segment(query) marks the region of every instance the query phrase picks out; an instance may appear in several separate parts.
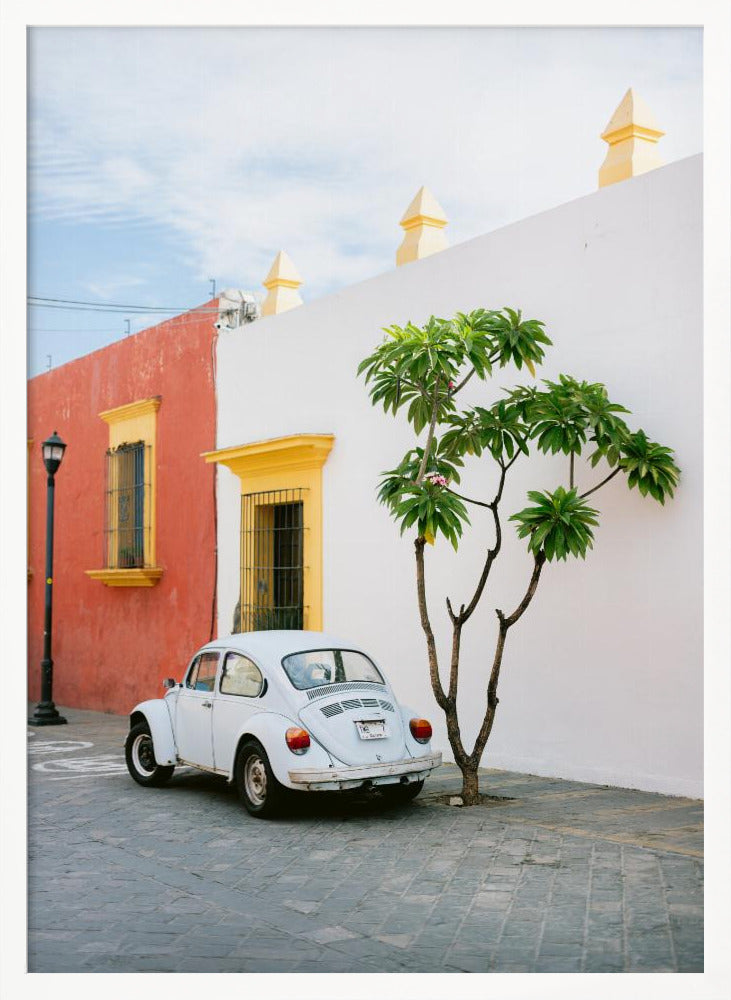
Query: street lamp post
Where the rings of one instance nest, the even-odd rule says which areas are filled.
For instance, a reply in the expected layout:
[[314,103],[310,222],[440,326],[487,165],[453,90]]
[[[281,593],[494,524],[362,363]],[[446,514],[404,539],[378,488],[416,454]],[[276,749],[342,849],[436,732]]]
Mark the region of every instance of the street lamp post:
[[59,714],[52,699],[53,663],[51,656],[52,611],[53,563],[54,502],[54,477],[62,461],[66,445],[55,431],[42,445],[43,460],[48,474],[47,485],[46,561],[45,595],[44,647],[41,665],[41,700],[37,706],[34,715],[28,720],[30,725],[41,726],[64,724],[68,721]]

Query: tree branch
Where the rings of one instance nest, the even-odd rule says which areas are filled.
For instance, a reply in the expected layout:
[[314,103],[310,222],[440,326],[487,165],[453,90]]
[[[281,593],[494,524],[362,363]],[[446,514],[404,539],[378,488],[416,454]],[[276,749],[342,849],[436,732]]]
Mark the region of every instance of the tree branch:
[[545,553],[541,549],[534,557],[534,567],[527,591],[522,600],[514,612],[509,617],[503,617],[501,612],[498,612],[498,616],[501,620],[501,624],[504,624],[506,631],[518,621],[529,605],[535,593],[543,566],[546,560]]
[[[502,467],[504,470],[505,475],[515,463],[522,453],[519,449],[508,463],[508,464]],[[498,493],[493,502],[497,504],[500,502],[505,481],[504,475],[501,480]]]
[[457,394],[468,383],[475,373],[475,368],[473,367],[465,378],[451,391],[451,395],[453,396]]
[[468,503],[484,507],[490,509],[493,507],[493,503],[485,502],[469,498],[458,493],[451,488],[447,488],[448,492],[449,492],[456,497]]
[[440,680],[435,640],[429,619],[425,588],[424,553],[425,539],[420,535],[415,542],[415,550],[417,570],[417,583],[418,603],[422,628],[426,636],[431,684],[435,698],[440,707],[446,712],[448,707],[448,702]]
[[502,496],[506,476],[509,466],[502,466],[498,489],[495,497],[491,504],[487,505],[492,511],[494,520],[496,537],[495,545],[488,550],[486,560],[476,589],[472,599],[459,617],[460,623],[464,624],[471,616],[480,600],[494,561],[500,551],[502,540],[501,526],[498,509],[498,505]]
[[525,595],[513,614],[507,617],[500,610],[496,611],[499,621],[499,633],[487,690],[487,704],[484,719],[469,759],[471,764],[478,766],[490,735],[498,703],[497,688],[506,638],[509,628],[518,621],[530,603],[535,593],[546,557],[542,549],[534,558],[534,569]]
[[[455,395],[468,383],[475,373],[476,369],[473,367],[467,375],[451,392],[451,396]],[[487,363],[491,366],[495,364],[500,358],[500,351],[498,350],[496,354],[488,359]]]
[[453,625],[457,622],[457,617],[455,614],[449,596],[446,599],[446,604],[448,613]]
[[460,651],[461,633],[461,622],[458,618],[454,623],[453,628],[453,635],[448,696],[448,700],[453,706],[456,705]]
[[621,471],[621,467],[617,466],[611,473],[595,486],[584,493],[580,494],[580,498],[585,498],[595,492],[617,475]]
[[519,449],[506,467],[506,473],[523,453]]
[[575,456],[573,450],[570,454],[570,480],[569,484],[571,490],[574,486],[574,466]]
[[438,412],[440,375],[436,377],[434,391],[429,429],[419,470],[416,481],[417,485],[421,483],[424,477],[434,435]]
[[423,380],[418,380],[415,384],[415,389],[416,387],[423,398],[428,399],[429,395]]
[[401,376],[395,376],[401,384],[415,390],[424,396],[424,390],[422,386],[412,381]]
[[493,563],[500,551],[502,539],[501,525],[498,512],[498,506],[501,501],[507,473],[520,455],[519,449],[507,465],[500,462],[501,473],[497,492],[492,502],[488,503],[470,499],[450,490],[451,493],[464,501],[490,509],[493,514],[495,526],[496,541],[494,547],[488,550],[485,563],[474,596],[466,608],[462,605],[459,616],[455,616],[461,626],[470,618],[481,598]]

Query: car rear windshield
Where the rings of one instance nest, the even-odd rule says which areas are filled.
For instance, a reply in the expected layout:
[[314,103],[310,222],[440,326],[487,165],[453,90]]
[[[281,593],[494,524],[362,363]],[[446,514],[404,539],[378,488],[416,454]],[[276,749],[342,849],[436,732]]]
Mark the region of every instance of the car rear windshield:
[[327,650],[305,651],[287,656],[281,661],[289,679],[296,689],[305,690],[324,685],[344,682],[361,681],[383,684],[383,678],[373,663],[364,654],[350,650],[326,649]]

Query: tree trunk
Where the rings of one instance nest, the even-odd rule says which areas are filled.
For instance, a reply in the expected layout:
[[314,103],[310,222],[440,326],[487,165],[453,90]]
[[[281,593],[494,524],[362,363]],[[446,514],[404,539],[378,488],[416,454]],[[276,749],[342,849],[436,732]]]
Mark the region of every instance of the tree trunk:
[[469,762],[461,766],[463,782],[462,787],[462,797],[464,806],[472,806],[477,804],[479,800],[479,782],[477,766]]
[[464,806],[476,805],[479,801],[478,767],[491,731],[498,703],[497,688],[507,632],[523,614],[533,598],[546,557],[542,550],[534,556],[534,569],[526,594],[512,615],[506,616],[496,608],[499,624],[499,633],[487,690],[487,703],[482,725],[472,753],[468,756],[462,743],[457,709],[457,693],[459,670],[461,632],[465,621],[470,616],[481,596],[491,564],[500,547],[500,526],[496,515],[497,540],[496,547],[488,552],[487,565],[473,601],[466,611],[463,605],[459,614],[454,615],[449,600],[447,606],[453,625],[453,640],[448,694],[444,690],[440,677],[435,638],[430,623],[426,597],[424,565],[425,537],[419,536],[415,541],[418,602],[422,628],[426,636],[431,684],[436,701],[445,714],[448,739],[463,778],[462,799]]

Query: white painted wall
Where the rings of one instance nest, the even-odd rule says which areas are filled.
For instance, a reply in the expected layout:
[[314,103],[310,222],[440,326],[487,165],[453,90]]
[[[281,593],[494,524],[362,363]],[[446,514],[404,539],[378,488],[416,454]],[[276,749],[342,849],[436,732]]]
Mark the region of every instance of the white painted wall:
[[[334,433],[337,441],[324,469],[324,627],[368,646],[387,671],[400,697],[433,719],[437,746],[450,753],[446,733],[428,682],[425,646],[417,614],[412,539],[402,538],[374,495],[380,471],[394,466],[412,440],[404,420],[373,409],[355,367],[380,339],[382,326],[477,308],[511,306],[545,322],[554,343],[539,376],[554,378],[560,371],[607,384],[611,397],[634,411],[629,423],[675,449],[683,477],[676,499],[664,508],[628,489],[620,476],[592,498],[602,514],[594,549],[584,561],[546,565],[536,597],[525,616],[509,633],[500,685],[498,714],[482,765],[694,796],[702,795],[702,157],[696,156],[613,186],[306,305],[220,336],[218,347],[218,448],[294,433]],[[517,463],[504,500],[504,547],[490,588],[464,633],[460,696],[463,735],[470,748],[481,719],[496,630],[494,607],[512,612],[527,586],[533,563],[506,516],[524,506],[526,490],[552,488],[567,479],[566,461],[539,457]],[[432,619],[446,669],[450,633],[443,601],[448,593],[456,604],[469,598],[492,535],[488,512],[473,515],[473,528],[456,558],[444,541],[426,551]],[[219,627],[229,633],[238,594],[239,481],[224,467],[219,471]],[[468,496],[488,495],[494,476],[489,459],[468,466],[462,484]],[[485,387],[470,383],[471,401],[490,401],[519,379],[506,369]],[[588,468],[579,470],[579,487],[589,488],[602,476]]]

